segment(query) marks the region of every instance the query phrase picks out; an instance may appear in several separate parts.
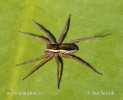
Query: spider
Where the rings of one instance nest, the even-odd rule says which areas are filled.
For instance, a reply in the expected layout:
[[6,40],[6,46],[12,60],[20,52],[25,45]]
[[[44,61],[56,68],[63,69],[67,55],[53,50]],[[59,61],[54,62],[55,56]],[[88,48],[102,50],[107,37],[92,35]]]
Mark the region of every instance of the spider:
[[63,61],[62,57],[70,58],[74,60],[80,62],[78,63],[84,64],[84,65],[92,70],[97,73],[101,75],[103,74],[98,71],[91,65],[87,62],[81,58],[77,56],[73,55],[73,53],[79,50],[78,46],[76,45],[78,42],[87,40],[96,38],[103,37],[110,35],[112,34],[101,34],[87,37],[81,38],[76,39],[68,42],[67,43],[63,43],[64,40],[68,32],[70,25],[71,14],[70,14],[67,20],[64,28],[58,40],[56,40],[56,39],[52,33],[50,31],[40,24],[33,20],[32,20],[37,27],[47,35],[47,37],[26,32],[23,32],[19,31],[19,33],[26,34],[24,35],[30,36],[39,40],[43,41],[46,45],[46,50],[45,50],[43,55],[33,59],[31,59],[22,63],[16,65],[19,66],[25,64],[30,63],[41,60],[41,62],[30,71],[23,79],[23,80],[30,76],[32,74],[37,70],[42,67],[42,66],[53,58],[55,58],[57,66],[57,88],[61,87],[60,86],[60,84],[63,72]]

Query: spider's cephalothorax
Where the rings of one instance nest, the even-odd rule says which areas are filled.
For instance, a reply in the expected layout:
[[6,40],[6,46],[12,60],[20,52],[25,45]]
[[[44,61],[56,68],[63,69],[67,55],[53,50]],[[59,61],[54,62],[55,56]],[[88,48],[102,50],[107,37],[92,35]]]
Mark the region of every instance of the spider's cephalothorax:
[[47,49],[46,50],[50,52],[62,54],[71,54],[77,51],[78,50],[78,46],[76,44],[72,43],[66,43],[64,44],[51,44],[47,45]]
[[41,41],[45,42],[46,46],[46,51],[45,49],[44,55],[38,57],[27,61],[17,65],[17,66],[38,61],[40,60],[41,62],[30,71],[23,79],[26,79],[28,77],[42,66],[47,62],[53,58],[54,56],[57,64],[57,85],[59,89],[61,78],[62,78],[63,66],[63,62],[62,57],[70,58],[79,62],[83,64],[91,69],[95,72],[101,75],[103,74],[98,71],[87,62],[81,58],[72,54],[77,51],[78,51],[79,47],[75,44],[81,41],[86,41],[84,40],[92,39],[100,37],[104,37],[109,35],[111,34],[101,34],[93,36],[86,37],[84,38],[80,38],[70,41],[66,43],[62,43],[66,36],[69,29],[70,23],[70,19],[71,15],[70,15],[67,20],[63,31],[58,40],[58,42],[52,33],[43,26],[35,21],[33,19],[33,21],[40,30],[44,32],[47,36],[48,37],[46,37],[39,35],[34,34],[25,32],[18,32],[29,36],[30,36],[39,40],[43,40]]

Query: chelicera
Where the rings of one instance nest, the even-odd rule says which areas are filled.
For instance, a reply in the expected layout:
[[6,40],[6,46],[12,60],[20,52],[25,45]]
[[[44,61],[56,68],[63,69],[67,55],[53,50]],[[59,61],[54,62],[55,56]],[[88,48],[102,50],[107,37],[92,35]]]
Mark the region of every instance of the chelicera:
[[101,75],[103,74],[98,71],[87,62],[81,58],[77,56],[73,55],[73,53],[79,50],[78,46],[76,45],[78,42],[87,40],[96,38],[103,37],[110,35],[111,34],[100,34],[92,36],[81,38],[76,39],[68,42],[67,43],[63,43],[64,40],[68,32],[70,25],[70,21],[71,15],[69,15],[62,33],[61,34],[58,40],[56,40],[55,36],[47,29],[45,27],[33,20],[33,21],[38,28],[45,33],[47,37],[46,37],[39,35],[34,34],[25,32],[18,32],[26,35],[27,35],[42,41],[46,44],[46,50],[45,50],[43,55],[33,59],[31,59],[27,61],[17,65],[17,66],[38,61],[40,60],[40,63],[31,70],[23,79],[23,80],[30,76],[32,74],[37,70],[40,68],[46,63],[53,58],[55,58],[57,66],[57,86],[58,88],[60,87],[61,77],[62,79],[63,67],[63,61],[62,57],[70,58],[71,59],[75,60],[94,71],[95,72]]

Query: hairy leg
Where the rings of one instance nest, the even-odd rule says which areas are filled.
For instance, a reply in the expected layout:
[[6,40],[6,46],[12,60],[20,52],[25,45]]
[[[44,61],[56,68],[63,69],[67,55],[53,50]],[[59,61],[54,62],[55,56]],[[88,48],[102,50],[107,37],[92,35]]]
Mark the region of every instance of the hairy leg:
[[46,43],[50,43],[50,40],[47,38],[43,36],[38,35],[30,33],[24,32],[19,31],[19,33],[24,34],[33,38],[37,38],[35,39],[41,40]]
[[59,89],[60,85],[61,79],[62,78],[63,68],[63,61],[61,57],[59,56],[55,56],[55,58],[57,65],[57,85]]
[[59,39],[58,42],[59,43],[61,44],[65,38],[69,29],[70,23],[71,13],[68,18],[63,31],[62,34],[61,34]]
[[61,55],[68,58],[70,58],[79,62],[82,64],[83,64],[91,69],[95,72],[101,75],[103,74],[98,71],[92,66],[87,62],[81,58],[74,55],[66,54]]
[[97,38],[104,37],[112,34],[110,33],[108,34],[101,34],[93,36],[86,37],[84,38],[80,38],[73,40],[67,43],[78,43],[78,42],[87,40]]
[[32,74],[41,67],[47,62],[53,58],[53,56],[50,56],[44,59],[44,60],[39,63],[41,64],[39,64],[32,69],[23,79],[23,80],[30,76]]
[[42,31],[47,35],[49,40],[53,43],[56,43],[56,39],[53,34],[42,25],[33,20],[32,20],[38,28]]
[[46,55],[45,55],[35,58],[29,60],[22,63],[15,65],[18,66],[25,64],[32,63],[36,61],[40,61],[39,60],[49,57]]

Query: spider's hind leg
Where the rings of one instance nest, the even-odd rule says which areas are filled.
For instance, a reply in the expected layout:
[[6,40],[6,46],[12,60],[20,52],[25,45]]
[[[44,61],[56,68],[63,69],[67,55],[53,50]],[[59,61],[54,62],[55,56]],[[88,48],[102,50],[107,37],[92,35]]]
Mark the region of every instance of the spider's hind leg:
[[57,65],[57,85],[59,89],[60,85],[61,79],[62,78],[63,68],[63,61],[61,57],[59,56],[55,56],[55,58]]
[[79,62],[82,64],[83,64],[91,69],[95,72],[99,74],[100,75],[104,75],[98,71],[91,65],[87,62],[81,58],[74,55],[68,54],[63,54],[64,57],[70,58]]
[[80,38],[70,41],[69,43],[77,43],[81,41],[89,40],[90,39],[94,39],[102,37],[105,37],[112,34],[110,33],[106,34],[100,34],[92,36]]

